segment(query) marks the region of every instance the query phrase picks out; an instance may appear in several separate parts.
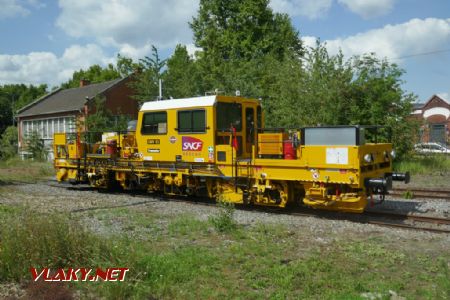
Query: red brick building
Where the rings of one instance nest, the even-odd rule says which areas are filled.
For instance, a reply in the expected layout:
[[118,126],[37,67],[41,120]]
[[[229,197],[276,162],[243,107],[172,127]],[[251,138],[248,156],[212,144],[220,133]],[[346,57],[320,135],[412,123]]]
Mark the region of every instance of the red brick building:
[[[48,158],[53,159],[52,146],[54,133],[72,132],[76,132],[76,124],[82,123],[88,115],[95,112],[95,102],[94,98],[101,97],[105,100],[104,104],[107,109],[111,111],[113,115],[126,115],[130,120],[137,119],[137,115],[139,108],[137,101],[132,98],[132,90],[128,85],[131,77],[126,77],[101,83],[91,84],[84,80],[80,81],[80,87],[68,89],[58,89],[40,98],[28,105],[20,109],[17,113],[17,118],[19,137],[19,153],[21,157],[25,157],[29,154],[26,149],[25,137],[32,132],[37,132],[44,141],[45,146],[48,152]],[[85,128],[78,128],[82,130]]]
[[450,141],[450,105],[448,101],[437,95],[433,95],[426,103],[419,103],[414,106],[413,116],[422,122],[420,137],[421,142],[436,142],[444,144],[448,144]]

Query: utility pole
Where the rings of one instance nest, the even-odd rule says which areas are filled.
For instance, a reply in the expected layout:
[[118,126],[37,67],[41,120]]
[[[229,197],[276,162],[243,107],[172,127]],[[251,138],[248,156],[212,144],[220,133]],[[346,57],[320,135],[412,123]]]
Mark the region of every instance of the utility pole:
[[12,114],[12,124],[14,127],[15,123],[15,119],[14,117],[15,109],[14,111],[15,103],[15,94],[12,94],[12,108],[11,106]]
[[159,79],[159,95],[158,100],[162,100],[163,99],[162,96],[162,79]]

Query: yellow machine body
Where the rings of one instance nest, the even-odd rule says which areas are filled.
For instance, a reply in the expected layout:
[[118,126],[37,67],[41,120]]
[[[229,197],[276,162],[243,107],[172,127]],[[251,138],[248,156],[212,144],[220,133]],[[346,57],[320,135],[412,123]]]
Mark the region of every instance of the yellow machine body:
[[261,106],[259,100],[222,96],[208,96],[204,97],[148,102],[144,104],[139,113],[135,132],[112,133],[104,134],[101,141],[90,143],[79,134],[71,139],[64,134],[55,134],[54,144],[55,164],[58,181],[70,181],[74,183],[88,181],[93,187],[108,188],[119,185],[124,189],[132,190],[137,189],[153,192],[160,192],[170,195],[204,195],[226,202],[284,207],[289,204],[303,204],[314,208],[350,212],[363,212],[372,194],[383,193],[389,188],[392,178],[392,146],[388,143],[365,143],[364,138],[365,128],[354,126],[301,128],[294,130],[277,130],[264,128]]

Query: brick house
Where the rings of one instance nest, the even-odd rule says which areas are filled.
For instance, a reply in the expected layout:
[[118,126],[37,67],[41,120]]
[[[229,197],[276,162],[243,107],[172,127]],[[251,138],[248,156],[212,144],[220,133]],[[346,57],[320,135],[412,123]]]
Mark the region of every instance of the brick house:
[[421,121],[422,125],[420,131],[420,142],[436,142],[444,144],[448,144],[450,141],[450,103],[438,95],[433,95],[429,100],[424,103],[416,103],[412,115],[417,119]]
[[[29,155],[26,149],[25,139],[28,134],[33,131],[37,132],[44,141],[45,146],[48,152],[48,159],[53,159],[52,146],[54,133],[72,132],[76,132],[76,124],[82,123],[87,116],[95,112],[95,103],[94,98],[99,96],[105,99],[104,106],[116,116],[121,115],[127,115],[130,120],[137,119],[138,110],[139,110],[138,102],[132,98],[132,91],[128,84],[131,77],[126,77],[101,83],[91,84],[85,80],[81,80],[79,88],[63,89],[58,89],[38,99],[17,111],[18,136],[19,140],[19,155],[23,158]],[[79,128],[82,132],[85,128]]]

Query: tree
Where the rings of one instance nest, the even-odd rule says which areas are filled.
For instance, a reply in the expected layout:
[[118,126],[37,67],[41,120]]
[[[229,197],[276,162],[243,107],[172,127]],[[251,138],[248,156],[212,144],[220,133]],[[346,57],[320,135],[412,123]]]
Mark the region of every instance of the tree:
[[30,103],[46,93],[47,91],[47,85],[43,84],[38,86],[31,85],[27,86],[23,84],[12,84],[0,86],[0,134],[4,131],[7,126],[13,125],[13,113],[22,107]]
[[173,54],[167,61],[167,69],[163,76],[164,85],[164,89],[163,91],[166,96],[176,98],[191,97],[199,94],[198,88],[199,84],[198,83],[201,79],[197,77],[197,72],[195,63],[188,53],[185,46],[177,45]]
[[163,76],[162,70],[166,64],[166,60],[162,60],[159,56],[158,51],[156,47],[152,46],[152,53],[151,57],[146,56],[144,59],[140,59],[139,64],[139,72],[134,76],[135,80],[130,83],[130,87],[135,91],[135,95],[133,97],[141,103],[148,101],[156,100],[159,96],[159,81]]
[[[265,104],[266,110],[266,119],[269,126],[277,127],[290,126],[343,125],[383,125],[389,127],[393,136],[394,147],[400,155],[407,153],[412,147],[417,126],[409,117],[412,107],[411,103],[416,99],[414,95],[405,93],[401,88],[403,70],[385,60],[380,60],[374,55],[366,55],[359,57],[354,57],[346,61],[341,53],[334,55],[329,55],[325,47],[318,42],[315,47],[307,51],[301,63],[294,58],[287,58],[281,63],[272,62],[269,66],[270,72],[265,76],[266,96]],[[379,136],[380,140],[387,140],[389,134],[387,130]]]
[[131,74],[136,72],[139,68],[139,64],[134,62],[133,59],[118,54],[117,57],[117,63],[116,61],[117,69],[118,73],[119,71],[120,77],[125,77],[131,75]]
[[113,116],[110,110],[106,109],[104,104],[106,100],[104,97],[95,97],[94,100],[94,104],[93,109],[95,109],[95,112],[89,115],[85,121],[85,124],[80,124],[81,128],[85,125],[88,131],[93,132],[118,131],[125,131],[127,128],[128,117],[125,115]]
[[200,88],[201,93],[218,89],[227,94],[231,94],[237,89],[241,90],[241,95],[252,96],[258,96],[254,94],[248,94],[242,91],[263,92],[259,86],[259,77],[253,76],[262,76],[261,71],[267,68],[261,64],[266,62],[266,56],[281,62],[287,56],[301,57],[303,53],[302,44],[297,32],[292,25],[288,16],[281,14],[274,14],[268,6],[269,0],[201,0],[199,10],[197,15],[190,24],[194,34],[195,45],[204,49],[198,54],[196,65],[201,79]]
[[350,114],[348,122],[353,124],[385,125],[392,129],[392,138],[397,152],[400,156],[405,154],[412,150],[413,143],[418,130],[418,125],[410,116],[412,109],[412,103],[417,100],[417,96],[411,93],[404,92],[401,87],[402,82],[401,77],[405,72],[395,64],[391,64],[386,60],[380,60],[373,54],[367,54],[360,57],[353,58],[352,63],[354,71],[354,79],[352,83],[352,98],[349,107]]
[[79,86],[81,80],[87,80],[91,83],[98,83],[116,79],[121,77],[121,75],[117,69],[111,64],[104,68],[97,64],[91,66],[86,70],[80,69],[79,71],[75,71],[72,76],[72,79],[62,84],[61,83],[61,88],[67,89],[68,88],[75,88]]
[[268,5],[270,0],[201,0],[199,10],[197,15],[190,24],[194,34],[195,45],[203,49],[205,57],[211,58],[215,63],[219,63],[223,60],[236,59],[251,60],[271,53],[277,55],[280,60],[287,51],[292,51],[300,56],[302,52],[302,45],[297,32],[292,25],[288,16],[272,12]]
[[9,126],[4,132],[0,140],[0,155],[2,159],[8,159],[15,156],[17,154],[18,144],[18,136],[17,127],[13,126]]
[[29,133],[25,141],[27,146],[27,150],[31,153],[32,158],[36,160],[43,160],[45,159],[47,154],[46,151],[44,141],[40,136],[38,132],[36,131],[32,131],[34,132]]

